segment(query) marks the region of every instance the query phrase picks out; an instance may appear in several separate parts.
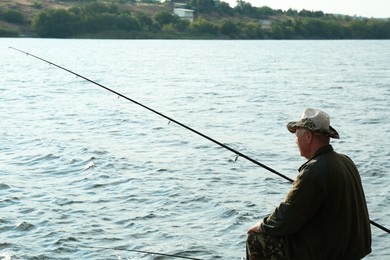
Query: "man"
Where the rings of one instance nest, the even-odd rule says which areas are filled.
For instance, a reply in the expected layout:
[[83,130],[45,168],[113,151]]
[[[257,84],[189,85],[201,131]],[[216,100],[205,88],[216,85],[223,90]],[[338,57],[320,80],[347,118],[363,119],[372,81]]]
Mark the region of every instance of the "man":
[[331,260],[353,260],[362,258],[371,252],[371,234],[369,217],[360,177],[357,169],[351,159],[344,155],[336,153],[330,144],[330,138],[339,138],[339,134],[330,124],[330,119],[328,114],[320,110],[307,108],[299,121],[288,123],[287,127],[290,132],[296,134],[296,141],[301,155],[309,160],[299,168],[299,174],[287,196],[276,208],[273,213],[248,230],[247,247],[247,259],[281,259],[318,260],[322,259]]

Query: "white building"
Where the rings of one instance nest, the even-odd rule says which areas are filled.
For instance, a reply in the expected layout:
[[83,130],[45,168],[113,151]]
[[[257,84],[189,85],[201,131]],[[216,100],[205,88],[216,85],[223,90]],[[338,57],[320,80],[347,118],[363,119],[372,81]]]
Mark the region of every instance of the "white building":
[[261,25],[262,29],[271,29],[272,27],[272,20],[259,20],[259,22]]
[[182,8],[180,7],[175,7],[174,10],[174,14],[175,14],[180,17],[180,18],[189,20],[191,23],[193,20],[193,16],[194,10]]

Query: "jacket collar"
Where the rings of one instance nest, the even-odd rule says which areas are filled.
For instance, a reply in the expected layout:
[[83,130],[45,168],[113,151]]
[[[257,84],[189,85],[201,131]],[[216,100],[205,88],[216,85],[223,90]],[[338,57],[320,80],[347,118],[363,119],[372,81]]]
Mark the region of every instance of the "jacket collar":
[[300,172],[308,163],[316,157],[323,154],[334,151],[333,147],[329,144],[330,145],[327,145],[321,148],[314,154],[312,158],[309,159],[309,160],[299,167],[298,171]]

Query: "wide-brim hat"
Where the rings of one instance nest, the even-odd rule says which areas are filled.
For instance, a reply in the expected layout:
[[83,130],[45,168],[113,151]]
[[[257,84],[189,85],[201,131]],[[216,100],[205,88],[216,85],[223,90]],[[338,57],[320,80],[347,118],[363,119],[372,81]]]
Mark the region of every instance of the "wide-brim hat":
[[287,125],[287,129],[292,133],[295,133],[297,128],[304,128],[314,132],[319,132],[332,138],[338,139],[340,138],[338,133],[330,124],[330,119],[329,115],[325,112],[317,109],[307,108],[303,113],[300,120],[298,121],[289,122]]

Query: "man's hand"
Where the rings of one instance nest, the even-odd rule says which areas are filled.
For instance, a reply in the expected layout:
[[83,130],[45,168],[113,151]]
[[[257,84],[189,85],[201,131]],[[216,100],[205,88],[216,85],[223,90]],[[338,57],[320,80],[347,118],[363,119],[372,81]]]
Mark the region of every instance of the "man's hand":
[[259,222],[257,223],[253,226],[247,231],[247,234],[254,233],[260,233],[261,231],[261,226],[260,226],[262,222]]

